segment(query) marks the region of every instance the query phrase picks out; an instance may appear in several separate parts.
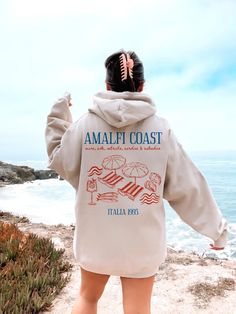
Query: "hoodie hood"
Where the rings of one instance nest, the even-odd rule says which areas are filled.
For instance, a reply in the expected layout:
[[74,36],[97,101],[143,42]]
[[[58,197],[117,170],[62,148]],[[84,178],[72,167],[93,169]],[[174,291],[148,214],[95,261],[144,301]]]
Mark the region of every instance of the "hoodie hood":
[[152,100],[149,96],[143,93],[137,92],[121,92],[107,91],[105,92],[100,92],[94,95],[93,101],[94,99],[93,106],[87,111],[94,113],[100,117],[104,120],[109,124],[117,128],[119,128],[133,124],[155,114],[156,110],[155,105]]

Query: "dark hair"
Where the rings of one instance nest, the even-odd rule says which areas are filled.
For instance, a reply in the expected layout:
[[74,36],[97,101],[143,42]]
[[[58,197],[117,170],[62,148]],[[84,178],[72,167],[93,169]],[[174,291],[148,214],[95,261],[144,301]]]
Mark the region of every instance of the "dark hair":
[[[106,72],[106,82],[110,85],[112,90],[118,92],[129,91],[133,92],[137,91],[140,84],[141,83],[145,81],[144,76],[144,68],[142,63],[138,57],[135,52],[131,51],[126,52],[122,50],[120,51],[115,53],[111,55],[107,58],[105,62]],[[124,53],[126,57],[128,53],[133,62],[134,62],[133,71],[133,78],[131,78],[128,74],[127,79],[126,79],[122,81],[121,79],[121,75],[120,56]]]

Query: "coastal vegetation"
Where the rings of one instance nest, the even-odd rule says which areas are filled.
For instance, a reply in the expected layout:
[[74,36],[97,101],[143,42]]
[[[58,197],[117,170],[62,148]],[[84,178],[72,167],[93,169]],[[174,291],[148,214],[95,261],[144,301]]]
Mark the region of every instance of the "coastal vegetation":
[[[15,223],[8,222],[2,219],[0,221],[0,312],[3,313],[38,313],[49,309],[52,303],[55,298],[70,279],[70,274],[66,273],[73,267],[70,263],[63,258],[64,249],[55,249],[53,242],[47,238],[40,237],[34,233],[25,233],[20,230]],[[7,213],[0,212],[0,218],[5,218]],[[23,218],[18,217],[21,222],[24,222]]]

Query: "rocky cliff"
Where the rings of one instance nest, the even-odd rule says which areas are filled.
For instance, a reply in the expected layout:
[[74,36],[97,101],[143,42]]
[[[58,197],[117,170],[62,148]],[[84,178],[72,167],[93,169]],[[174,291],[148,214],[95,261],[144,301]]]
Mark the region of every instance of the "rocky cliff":
[[58,178],[58,176],[56,172],[52,170],[34,170],[33,168],[26,166],[19,166],[6,163],[0,161],[0,186],[6,185],[9,184],[20,184],[28,181],[39,180],[54,178]]

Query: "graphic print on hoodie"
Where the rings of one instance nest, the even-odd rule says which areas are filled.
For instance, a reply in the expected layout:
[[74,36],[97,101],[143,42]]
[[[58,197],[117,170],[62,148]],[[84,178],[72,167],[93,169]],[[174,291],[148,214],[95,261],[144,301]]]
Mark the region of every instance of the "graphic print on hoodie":
[[[160,175],[154,172],[150,172],[148,168],[145,164],[138,162],[133,162],[127,163],[126,158],[121,155],[111,155],[104,158],[101,167],[94,165],[88,171],[88,176],[93,178],[87,180],[87,191],[91,193],[91,201],[87,204],[93,205],[97,205],[93,200],[93,192],[98,192],[96,199],[97,201],[114,203],[118,202],[119,195],[125,197],[125,196],[134,201],[139,196],[140,196],[139,200],[141,204],[145,204],[158,203],[160,196],[156,194],[157,188],[161,183],[161,179]],[[147,177],[149,173],[149,177],[145,181],[140,179]],[[106,186],[109,189],[105,189],[99,183]],[[105,176],[100,176],[104,173],[105,170]],[[146,188],[147,192],[142,191]],[[119,187],[119,183],[123,185]]]
[[227,241],[227,222],[216,205],[206,180],[187,155],[171,130],[166,120],[156,115],[156,108],[150,97],[142,93],[123,92],[119,93],[110,91],[96,94],[94,98],[94,105],[80,119],[73,123],[67,99],[62,97],[54,105],[47,119],[46,138],[49,161],[48,168],[53,169],[73,186],[76,192],[75,213],[75,228],[73,245],[74,255],[80,266],[89,271],[106,274],[135,278],[142,278],[150,276],[156,273],[161,263],[165,261],[167,250],[165,228],[165,214],[163,199],[167,200],[183,221],[201,234],[211,238],[216,246],[225,246]]
[[[86,188],[88,200],[88,205],[96,205],[100,202],[107,211],[107,215],[136,215],[140,214],[140,205],[146,205],[157,204],[160,200],[160,194],[159,189],[161,182],[161,175],[153,167],[149,160],[148,155],[149,151],[159,151],[161,148],[161,139],[163,132],[157,130],[157,126],[152,130],[148,131],[141,128],[141,124],[136,130],[135,124],[151,116],[155,113],[155,108],[152,103],[151,99],[138,93],[133,94],[126,93],[128,99],[107,99],[105,108],[104,105],[104,94],[100,93],[95,96],[96,109],[90,108],[89,112],[97,114],[108,123],[107,130],[103,130],[99,129],[91,131],[86,130],[83,142],[85,151],[90,151],[90,159],[93,153],[96,157],[96,162],[88,164]],[[133,115],[131,103],[135,109],[135,116],[137,115],[139,120],[130,119]],[[135,158],[130,158],[130,151],[135,152]],[[139,152],[143,153],[145,158],[139,159]],[[99,108],[100,100],[102,99],[102,103]],[[128,132],[127,126],[131,126]],[[108,129],[111,124],[112,129]]]

